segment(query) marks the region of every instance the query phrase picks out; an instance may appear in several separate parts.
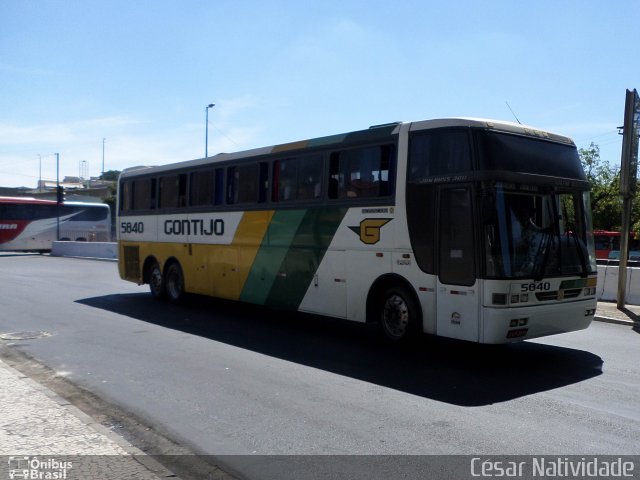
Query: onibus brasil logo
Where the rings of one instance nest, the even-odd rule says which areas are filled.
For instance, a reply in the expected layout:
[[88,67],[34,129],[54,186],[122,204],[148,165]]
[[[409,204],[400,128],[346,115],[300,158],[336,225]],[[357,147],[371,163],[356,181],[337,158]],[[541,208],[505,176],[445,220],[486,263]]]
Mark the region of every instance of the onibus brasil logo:
[[68,478],[69,471],[72,467],[72,461],[62,461],[52,458],[43,459],[36,456],[9,456],[8,460],[9,470],[9,479],[54,480],[63,480]]

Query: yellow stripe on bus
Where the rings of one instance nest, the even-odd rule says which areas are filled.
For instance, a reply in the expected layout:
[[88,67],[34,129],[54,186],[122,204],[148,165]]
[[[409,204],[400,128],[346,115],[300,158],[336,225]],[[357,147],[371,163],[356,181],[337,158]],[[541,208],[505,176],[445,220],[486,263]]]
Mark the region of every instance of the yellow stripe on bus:
[[275,211],[253,211],[244,213],[236,231],[231,245],[220,245],[192,244],[193,253],[187,261],[191,264],[185,267],[195,274],[190,278],[185,278],[187,290],[198,293],[234,300],[238,300],[243,287],[272,218]]

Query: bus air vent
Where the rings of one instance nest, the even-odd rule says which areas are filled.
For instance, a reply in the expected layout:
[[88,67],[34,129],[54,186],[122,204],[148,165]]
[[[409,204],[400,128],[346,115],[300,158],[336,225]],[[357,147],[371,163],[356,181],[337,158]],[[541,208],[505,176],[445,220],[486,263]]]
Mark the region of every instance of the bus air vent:
[[555,291],[539,292],[536,293],[536,298],[540,301],[547,301],[568,299],[575,298],[579,296],[581,292],[580,287],[575,289],[568,289]]
[[135,246],[124,246],[123,249],[124,264],[124,268],[125,278],[136,281],[140,278],[139,247]]

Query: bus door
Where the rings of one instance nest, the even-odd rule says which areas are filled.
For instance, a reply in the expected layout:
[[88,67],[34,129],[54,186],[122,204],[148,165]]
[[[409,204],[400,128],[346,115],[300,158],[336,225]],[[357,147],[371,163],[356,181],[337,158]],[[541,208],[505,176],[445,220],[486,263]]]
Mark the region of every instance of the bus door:
[[478,342],[480,317],[480,293],[476,276],[472,190],[470,186],[446,186],[439,189],[439,211],[437,267],[438,276],[437,283],[437,335]]

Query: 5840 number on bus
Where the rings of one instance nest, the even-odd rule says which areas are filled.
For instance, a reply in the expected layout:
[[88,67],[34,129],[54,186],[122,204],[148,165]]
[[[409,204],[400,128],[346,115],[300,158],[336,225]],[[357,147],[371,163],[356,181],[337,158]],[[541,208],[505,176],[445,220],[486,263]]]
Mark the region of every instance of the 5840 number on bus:
[[139,234],[144,232],[144,222],[121,222],[121,233],[125,234],[133,233],[137,233]]

